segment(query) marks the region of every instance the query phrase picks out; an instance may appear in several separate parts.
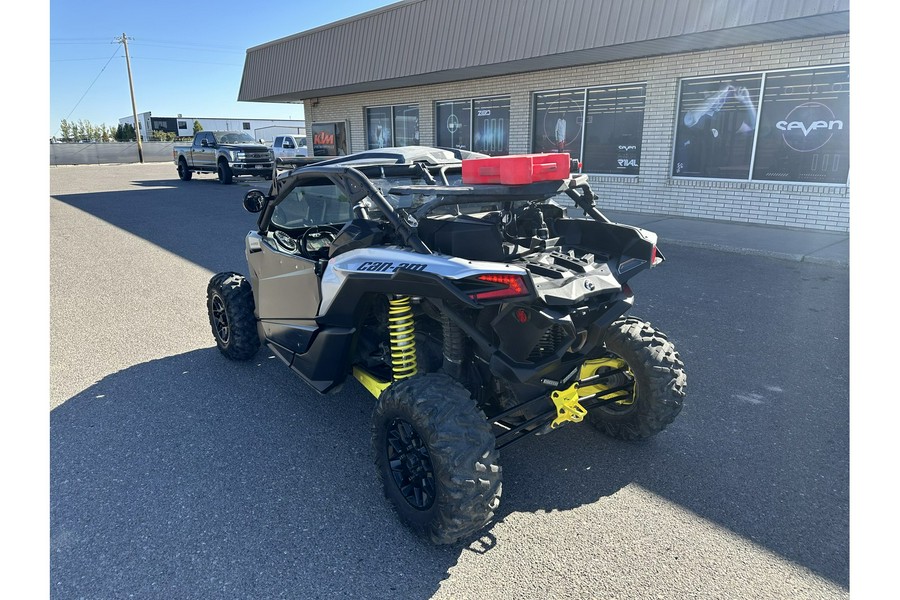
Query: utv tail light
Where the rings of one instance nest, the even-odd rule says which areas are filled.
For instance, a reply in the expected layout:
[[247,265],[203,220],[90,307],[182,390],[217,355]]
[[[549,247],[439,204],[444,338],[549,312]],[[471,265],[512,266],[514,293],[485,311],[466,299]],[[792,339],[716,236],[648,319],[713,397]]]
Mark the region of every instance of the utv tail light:
[[524,279],[521,275],[509,274],[484,274],[472,279],[490,286],[480,290],[467,292],[470,298],[477,300],[492,300],[526,296],[530,293],[527,285]]

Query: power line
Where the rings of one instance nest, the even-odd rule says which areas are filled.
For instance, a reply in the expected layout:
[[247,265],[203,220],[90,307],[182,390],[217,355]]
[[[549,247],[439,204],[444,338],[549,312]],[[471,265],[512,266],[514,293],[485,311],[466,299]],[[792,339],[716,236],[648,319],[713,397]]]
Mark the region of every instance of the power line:
[[237,67],[244,65],[237,63],[229,63],[205,61],[199,61],[183,59],[165,58],[138,56],[131,56],[132,59],[141,61],[148,60],[196,64],[201,64],[216,65]]
[[117,54],[120,48],[117,46],[112,56],[111,56],[100,70],[100,71],[82,95],[81,97],[67,116],[66,119],[67,121],[77,107],[93,86],[111,61]]
[[133,40],[133,45],[146,46],[202,50],[221,52],[226,52],[245,53],[244,49],[237,48],[234,46],[217,46],[188,42],[182,40],[176,41],[160,40],[148,39],[144,38],[139,40]]

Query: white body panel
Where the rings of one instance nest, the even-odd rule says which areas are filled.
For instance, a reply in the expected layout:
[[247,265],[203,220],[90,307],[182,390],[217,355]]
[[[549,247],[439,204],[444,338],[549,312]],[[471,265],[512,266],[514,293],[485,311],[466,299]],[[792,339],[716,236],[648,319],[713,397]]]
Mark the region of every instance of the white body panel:
[[429,255],[416,253],[404,248],[393,246],[352,250],[330,260],[321,280],[322,300],[320,314],[327,312],[333,299],[337,296],[343,283],[353,274],[382,275],[387,278],[398,270],[403,269],[430,273],[451,280],[458,280],[485,273],[517,274],[524,277],[528,274],[523,267],[496,262],[476,261],[436,254]]

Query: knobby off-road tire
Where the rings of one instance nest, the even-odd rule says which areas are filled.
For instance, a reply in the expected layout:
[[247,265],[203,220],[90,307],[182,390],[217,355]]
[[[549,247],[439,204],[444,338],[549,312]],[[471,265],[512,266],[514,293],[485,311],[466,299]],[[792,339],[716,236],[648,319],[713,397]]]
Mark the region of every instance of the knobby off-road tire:
[[448,376],[440,374],[423,374],[395,383],[380,396],[372,416],[372,438],[377,475],[383,486],[385,495],[393,504],[401,520],[417,533],[437,544],[451,544],[481,529],[492,517],[499,503],[502,489],[502,475],[494,436],[484,414],[477,406],[467,390]]
[[214,275],[210,280],[207,290],[207,303],[210,325],[219,350],[228,358],[234,360],[249,360],[255,355],[260,346],[254,311],[255,307],[250,283],[241,275],[233,272],[225,272]]
[[180,159],[178,163],[177,169],[179,177],[182,181],[187,181],[191,180],[192,176],[192,171],[187,167],[187,163],[184,159]]
[[226,185],[231,184],[233,179],[233,174],[232,170],[228,164],[225,160],[219,160],[217,168],[217,176],[219,183]]
[[[674,346],[663,333],[656,330],[648,323],[630,316],[613,322],[604,334],[605,349],[625,361],[635,382],[634,392],[629,404],[610,404],[589,410],[588,419],[599,431],[614,438],[631,441],[651,437],[666,428],[676,417],[682,409],[686,385],[684,364]],[[611,383],[622,383],[626,380],[620,375],[619,380]]]

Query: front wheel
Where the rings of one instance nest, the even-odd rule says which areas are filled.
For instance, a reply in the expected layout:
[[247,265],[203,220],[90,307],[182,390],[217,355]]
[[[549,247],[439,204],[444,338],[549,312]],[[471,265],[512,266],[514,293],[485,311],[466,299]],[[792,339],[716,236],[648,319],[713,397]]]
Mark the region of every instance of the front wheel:
[[218,163],[217,172],[217,176],[219,183],[227,185],[232,183],[233,175],[232,170],[226,161],[222,160]]
[[449,377],[441,374],[424,374],[397,382],[382,393],[373,412],[372,439],[378,477],[384,488],[385,495],[393,504],[401,520],[417,533],[438,544],[451,544],[479,530],[492,518],[501,496],[501,469],[494,436],[485,416],[465,388]]
[[686,385],[684,364],[671,341],[648,323],[636,318],[630,317],[613,322],[603,335],[605,353],[601,353],[594,375],[610,374],[602,383],[607,389],[624,388],[616,397],[615,402],[589,409],[588,418],[592,425],[605,434],[618,439],[633,440],[648,438],[660,432],[673,421],[682,409]]
[[223,272],[212,277],[207,287],[207,303],[209,320],[217,346],[224,356],[233,360],[249,360],[256,354],[260,346],[260,341],[256,326],[255,307],[250,283],[242,275],[231,272]]

